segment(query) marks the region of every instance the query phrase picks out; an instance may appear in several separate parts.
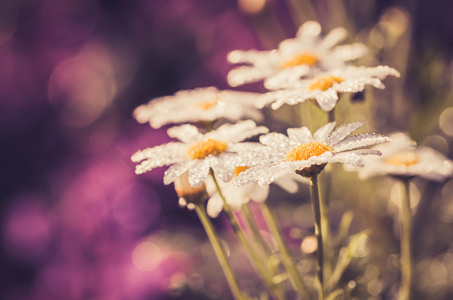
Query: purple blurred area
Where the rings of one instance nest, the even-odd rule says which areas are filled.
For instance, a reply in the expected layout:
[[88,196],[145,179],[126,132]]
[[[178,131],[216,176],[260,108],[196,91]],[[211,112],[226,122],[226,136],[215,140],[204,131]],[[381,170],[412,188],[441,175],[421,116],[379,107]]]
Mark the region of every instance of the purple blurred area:
[[[184,276],[179,273],[204,263],[196,253],[197,246],[189,243],[184,252],[172,246],[179,241],[165,239],[162,232],[170,232],[170,237],[183,229],[195,239],[206,240],[194,213],[179,208],[173,187],[162,185],[163,167],[138,177],[129,158],[136,150],[169,142],[165,128],[158,130],[137,123],[131,116],[133,109],[151,98],[174,93],[179,90],[211,85],[228,89],[225,79],[230,66],[225,59],[227,53],[234,49],[267,48],[276,46],[277,39],[260,41],[254,27],[263,21],[240,11],[235,0],[142,0],[132,1],[110,0],[1,0],[0,5],[0,212],[1,216],[0,281],[0,298],[5,300],[114,299],[204,299],[209,297],[189,291],[178,295],[167,293],[168,289]],[[281,22],[281,39],[294,35],[296,28],[287,16],[288,8],[283,0],[272,0],[269,7],[275,10],[274,22]],[[441,34],[453,35],[451,28],[442,26]],[[420,14],[420,23],[432,24]],[[419,31],[432,38],[424,29]],[[387,6],[397,1],[385,1]],[[446,17],[444,22],[452,22]]]

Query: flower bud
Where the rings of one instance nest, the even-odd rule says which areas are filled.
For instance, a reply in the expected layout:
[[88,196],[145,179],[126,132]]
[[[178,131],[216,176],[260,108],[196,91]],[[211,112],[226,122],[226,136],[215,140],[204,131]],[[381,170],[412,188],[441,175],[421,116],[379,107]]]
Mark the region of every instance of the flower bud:
[[180,198],[179,203],[182,207],[186,206],[189,208],[193,207],[193,204],[200,204],[208,198],[208,194],[206,190],[206,187],[204,183],[198,187],[192,187],[188,180],[188,171],[183,174],[174,181],[175,191]]

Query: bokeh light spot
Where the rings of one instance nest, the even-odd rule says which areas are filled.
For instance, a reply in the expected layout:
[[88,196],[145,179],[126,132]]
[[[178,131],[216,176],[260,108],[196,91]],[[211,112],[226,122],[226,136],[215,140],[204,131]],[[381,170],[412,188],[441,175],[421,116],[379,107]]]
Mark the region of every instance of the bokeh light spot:
[[66,124],[74,126],[85,126],[94,122],[111,103],[117,91],[117,84],[114,75],[114,67],[107,50],[100,46],[96,45],[88,45],[76,56],[68,59],[60,63],[54,70],[48,82],[48,93],[49,101],[57,110],[61,118]]
[[[390,196],[392,201],[396,206],[400,208],[401,206],[401,200],[404,196],[402,184],[396,183],[392,187]],[[416,185],[412,183],[410,183],[410,207],[412,208],[416,207],[419,203],[420,199],[420,193]]]
[[151,242],[142,242],[137,245],[134,249],[132,253],[132,260],[135,267],[140,270],[146,271],[150,271],[154,269],[160,262],[162,258],[161,252],[157,245]]
[[449,136],[453,136],[453,107],[448,107],[450,108],[445,109],[440,116],[439,121],[439,126],[443,133]]
[[254,14],[260,12],[264,7],[266,3],[266,0],[238,0],[238,4],[240,9],[244,12],[250,14]]
[[314,252],[317,250],[318,246],[316,238],[313,236],[308,236],[302,241],[301,246],[301,250],[306,253],[309,254]]

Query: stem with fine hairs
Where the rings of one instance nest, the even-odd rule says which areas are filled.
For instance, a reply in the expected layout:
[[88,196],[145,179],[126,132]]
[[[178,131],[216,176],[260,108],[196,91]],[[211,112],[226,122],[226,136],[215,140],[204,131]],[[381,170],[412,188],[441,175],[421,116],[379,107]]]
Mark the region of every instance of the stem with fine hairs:
[[195,207],[196,212],[207,234],[215,253],[224,273],[229,286],[235,300],[246,300],[246,299],[241,292],[236,278],[229,263],[228,259],[222,244],[215,231],[214,228],[207,215],[204,207],[202,203],[198,203]]

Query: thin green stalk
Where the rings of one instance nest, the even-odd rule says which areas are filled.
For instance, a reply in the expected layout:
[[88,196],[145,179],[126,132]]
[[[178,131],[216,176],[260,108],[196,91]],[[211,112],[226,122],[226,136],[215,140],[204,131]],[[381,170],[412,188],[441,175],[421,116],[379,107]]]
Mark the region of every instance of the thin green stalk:
[[336,121],[335,120],[335,108],[333,109],[327,113],[328,115],[328,123]]
[[288,274],[296,288],[299,295],[308,299],[310,298],[308,294],[307,288],[304,283],[291,258],[287,245],[283,239],[272,212],[266,203],[264,203],[261,205],[263,216],[271,233],[276,239],[283,266],[284,266]]
[[[246,221],[248,228],[252,234],[257,245],[261,253],[265,260],[265,263],[270,274],[271,278],[275,278],[276,274],[275,266],[270,263],[269,254],[267,250],[256,223],[250,208],[247,203],[242,206],[242,211]],[[286,299],[286,298],[279,285],[274,285],[277,293],[282,299]]]
[[312,205],[313,210],[315,219],[315,233],[317,240],[318,245],[317,258],[318,263],[317,270],[317,276],[319,283],[318,295],[318,299],[320,300],[324,299],[324,294],[323,271],[323,264],[324,260],[323,257],[324,253],[323,246],[322,230],[321,223],[321,217],[322,213],[321,208],[319,195],[318,180],[317,175],[313,175],[315,176],[310,177],[310,190]]
[[400,258],[401,272],[401,285],[399,293],[399,300],[409,300],[410,298],[411,287],[412,277],[412,264],[411,241],[411,221],[410,198],[410,184],[408,179],[403,179],[402,182],[404,186],[404,194],[403,198],[401,202],[401,211],[400,209],[401,217],[401,236],[400,240],[401,244],[401,254]]
[[246,299],[241,292],[236,278],[228,261],[228,259],[222,244],[215,231],[214,228],[207,215],[204,207],[202,203],[196,204],[195,209],[198,216],[207,234],[215,253],[225,275],[227,281],[229,285],[231,291],[233,295],[236,300],[244,300]]
[[245,249],[248,254],[252,264],[260,275],[264,281],[269,290],[273,292],[278,299],[283,299],[281,295],[279,295],[277,291],[270,275],[256,253],[250,245],[246,237],[240,227],[229,205],[226,200],[218,183],[214,173],[211,168],[210,173],[216,187],[217,191],[222,199],[224,207],[223,208],[226,215],[239,241]]
[[245,218],[248,230],[251,232],[255,242],[259,249],[264,258],[268,256],[268,254],[266,249],[266,245],[265,245],[255,221],[252,213],[249,206],[246,204],[242,205],[241,210]]
[[327,170],[323,172],[324,176],[324,188],[322,189],[323,193],[318,197],[319,201],[320,211],[320,224],[322,235],[323,264],[323,268],[322,272],[323,276],[323,282],[326,283],[328,282],[332,274],[331,256],[330,233],[329,212],[330,192],[332,179],[331,174],[331,170]]

